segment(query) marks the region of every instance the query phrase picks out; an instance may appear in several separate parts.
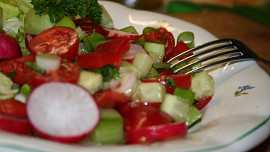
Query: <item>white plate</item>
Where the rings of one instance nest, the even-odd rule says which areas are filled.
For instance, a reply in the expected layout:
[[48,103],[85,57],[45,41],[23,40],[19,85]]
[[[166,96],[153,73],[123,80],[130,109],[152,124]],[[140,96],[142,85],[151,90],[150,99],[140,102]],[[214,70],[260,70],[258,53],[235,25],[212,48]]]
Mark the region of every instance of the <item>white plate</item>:
[[[143,151],[152,152],[187,151],[191,152],[204,151],[245,151],[250,149],[257,145],[269,136],[270,128],[270,79],[269,75],[258,66],[255,62],[250,61],[230,65],[226,65],[209,73],[214,77],[215,81],[216,93],[209,105],[202,110],[203,114],[202,122],[193,129],[186,137],[182,137],[171,140],[145,145],[134,145],[112,146],[100,147],[80,145],[71,145],[58,143],[31,137],[20,136],[3,132],[0,133],[0,151],[16,151],[39,152],[47,151],[68,152],[98,152],[96,151],[121,152],[123,151],[128,152]],[[199,27],[181,20],[160,14],[144,11],[139,11],[130,9],[115,3],[104,1],[100,1],[106,8],[113,18],[115,23],[115,27],[122,28],[129,25],[134,25],[140,33],[145,26],[165,26],[176,36],[181,32],[186,31],[190,31],[194,32],[196,45],[197,44],[216,39],[216,37]],[[242,90],[242,93],[248,93],[248,94],[237,96],[234,93],[242,86],[249,86],[248,90]]]

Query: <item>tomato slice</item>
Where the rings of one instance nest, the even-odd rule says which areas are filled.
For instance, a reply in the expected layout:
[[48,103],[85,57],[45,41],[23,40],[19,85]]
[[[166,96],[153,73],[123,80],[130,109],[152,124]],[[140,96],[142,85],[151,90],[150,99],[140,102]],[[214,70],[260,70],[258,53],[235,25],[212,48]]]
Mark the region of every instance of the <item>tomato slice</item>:
[[85,35],[90,35],[93,30],[98,33],[103,34],[101,35],[105,35],[106,32],[105,31],[103,27],[96,23],[89,17],[85,18],[84,18],[73,20],[76,26],[80,26],[83,31],[84,31]]
[[133,102],[128,102],[122,105],[118,106],[117,107],[118,112],[123,116],[126,114],[132,109],[139,106],[150,106],[156,108],[160,108],[161,103],[159,102],[149,102],[135,101],[131,101]]
[[173,123],[160,125],[156,125],[142,128],[134,130],[125,131],[126,142],[129,144],[136,144],[147,143],[162,140],[175,137],[182,136],[187,134],[187,128],[185,122],[181,122],[183,123]]
[[23,103],[15,99],[8,99],[0,101],[0,114],[14,117],[23,118],[27,118],[26,107],[27,106]]
[[31,126],[27,119],[18,118],[9,116],[1,115],[0,116],[0,130],[2,130],[13,133],[23,135],[33,135],[32,127]]
[[122,39],[117,39],[101,44],[96,47],[95,52],[91,52],[87,54],[79,55],[77,58],[77,63],[81,68],[85,68],[90,69],[100,68],[108,64],[110,64],[114,65],[118,68],[119,68],[122,61],[122,54],[129,51],[130,46],[129,41],[129,40],[125,38],[120,38]]
[[144,37],[145,41],[160,42],[164,41],[163,40],[163,35],[162,35],[159,33],[155,31],[151,31],[147,33],[144,35]]
[[79,37],[77,33],[74,29],[67,27],[59,26],[55,26],[44,31],[31,39],[28,45],[30,51],[33,55],[42,54],[52,54],[57,55],[61,57],[70,61],[72,61],[76,56],[78,51],[79,43]]
[[123,104],[127,103],[130,99],[129,97],[122,93],[118,93],[111,90],[105,90],[107,91],[103,91],[95,93],[93,97],[94,97],[96,101],[100,108],[112,108],[123,105]]
[[196,104],[194,104],[196,108],[200,110],[201,109],[203,108],[211,101],[212,97],[213,96],[208,96],[202,99],[197,101],[197,99],[194,103]]
[[165,38],[165,56],[163,58],[163,62],[165,62],[169,60],[171,58],[169,58],[171,53],[174,51],[175,43],[175,39],[172,33],[167,30],[166,28],[162,27],[158,29],[164,36]]
[[[176,87],[188,90],[190,88],[191,84],[191,74],[174,74],[172,75],[162,75],[159,77],[150,78],[146,79],[142,79],[142,82],[158,82],[163,85],[165,86],[167,94],[168,93],[173,94],[174,91]],[[167,80],[171,80],[176,84],[172,86],[169,86],[168,87]]]
[[173,120],[168,114],[160,110],[160,109],[149,106],[139,106],[132,109],[127,113],[123,116],[124,120],[124,128],[126,131],[139,129],[145,127],[153,126],[155,125],[168,124],[172,122]]
[[29,84],[33,87],[36,87],[44,83],[56,81],[62,82],[77,83],[78,80],[80,75],[80,70],[79,66],[71,62],[66,61],[62,61],[59,68],[57,70],[44,73],[44,74],[36,72],[36,71],[31,68],[27,66],[25,66],[25,78]]
[[24,70],[25,62],[30,61],[34,61],[34,57],[32,56],[23,56],[25,57],[20,57],[12,59],[2,61],[1,63],[0,61],[0,71],[2,71],[5,75],[9,75],[10,73],[14,72],[13,82],[20,84],[22,84],[26,83],[25,77],[24,74]]

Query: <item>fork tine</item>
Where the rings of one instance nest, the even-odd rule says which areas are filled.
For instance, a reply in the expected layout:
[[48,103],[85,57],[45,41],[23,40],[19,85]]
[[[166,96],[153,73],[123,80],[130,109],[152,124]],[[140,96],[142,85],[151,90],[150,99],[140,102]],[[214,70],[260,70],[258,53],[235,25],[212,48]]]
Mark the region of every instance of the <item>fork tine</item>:
[[173,68],[178,65],[184,62],[190,61],[191,60],[197,57],[211,52],[215,52],[220,50],[233,48],[234,49],[236,48],[233,46],[230,45],[232,44],[223,44],[225,45],[220,45],[220,46],[207,49],[206,49],[202,51],[192,55],[181,60],[180,60],[177,62],[171,65],[171,68]]
[[[199,64],[205,61],[210,61],[212,59],[223,56],[228,55],[236,55],[240,56],[243,54],[239,51],[237,51],[237,48],[233,47],[230,48],[226,51],[221,52],[216,54],[211,55],[213,54],[211,54],[205,57],[193,62],[186,65],[174,71],[174,73],[178,73],[180,71],[184,70],[193,66],[194,65]],[[170,67],[172,68],[173,67],[175,67],[174,64]],[[214,61],[213,64],[215,63]],[[179,63],[174,63],[177,64]],[[232,58],[231,56],[230,58]],[[180,60],[179,62],[181,62]]]
[[252,58],[245,58],[242,56],[236,56],[234,57],[228,58],[214,62],[213,62],[209,64],[207,64],[192,70],[185,73],[186,74],[192,74],[208,68],[216,66],[222,64],[235,61],[243,61],[252,60]]
[[233,43],[229,40],[231,39],[218,39],[220,40],[216,40],[212,41],[199,45],[198,46],[188,50],[175,56],[166,62],[169,63],[170,63],[186,55],[194,52],[209,46],[214,45],[220,44],[223,43],[226,44],[224,45],[228,44],[226,45],[231,44]]

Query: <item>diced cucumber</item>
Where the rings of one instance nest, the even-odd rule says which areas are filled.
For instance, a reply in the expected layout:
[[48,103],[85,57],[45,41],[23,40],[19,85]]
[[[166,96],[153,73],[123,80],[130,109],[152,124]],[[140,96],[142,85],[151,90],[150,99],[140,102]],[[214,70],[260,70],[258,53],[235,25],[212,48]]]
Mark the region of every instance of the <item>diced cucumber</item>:
[[91,34],[83,38],[83,42],[85,49],[89,52],[94,52],[94,49],[100,44],[106,42],[106,40],[104,36],[102,34],[94,32],[94,33]]
[[32,91],[32,89],[29,84],[23,84],[20,89],[20,93],[23,95],[28,96]]
[[133,33],[134,34],[139,34],[135,28],[134,26],[127,26],[127,27],[120,29],[120,31],[129,32]]
[[193,76],[192,79],[190,90],[194,92],[195,92],[195,99],[198,100],[199,100],[205,97],[209,96],[213,96],[214,94],[214,81],[212,76],[210,75],[205,71],[201,71]]
[[162,102],[164,99],[166,93],[166,89],[162,84],[155,82],[151,83],[143,83],[139,84],[140,92],[140,99],[141,101],[154,102]]
[[135,72],[136,75],[138,79],[140,79],[142,74],[140,70],[139,71],[135,65],[130,63],[126,61],[122,61],[122,62],[119,69],[119,73],[121,73],[125,71],[130,70],[134,72]]
[[101,25],[107,28],[113,28],[114,27],[114,23],[110,15],[107,11],[104,6],[101,5],[102,7],[101,21]]
[[75,29],[78,34],[80,40],[82,40],[85,36],[85,34],[79,25],[78,27],[75,28],[77,29]]
[[30,34],[37,35],[39,34],[43,31],[49,28],[53,27],[53,23],[50,20],[50,18],[48,14],[42,14],[41,16],[37,14],[36,13],[34,10],[29,10],[27,14],[25,15],[24,20],[24,28],[25,32]]
[[69,27],[73,29],[76,29],[76,27],[75,23],[72,21],[73,20],[68,17],[64,16],[61,20],[56,23],[55,26],[62,26]]
[[187,100],[188,102],[192,104],[194,101],[195,93],[189,90],[187,90],[180,88],[175,88],[174,93],[174,95],[176,95]]
[[119,144],[124,142],[124,137],[123,120],[122,116],[114,109],[102,109],[101,112],[101,116],[100,121],[98,125],[92,133],[91,132],[90,139],[93,141],[97,144],[101,145],[110,144]]
[[35,56],[35,59],[37,67],[38,67],[46,71],[52,71],[56,70],[60,67],[61,57],[57,56],[58,55],[46,54],[39,54]]
[[149,52],[151,57],[153,57],[154,61],[154,63],[161,63],[165,54],[165,45],[160,43],[149,42],[145,42],[144,45],[145,50]]
[[161,76],[160,75],[156,69],[152,67],[149,72],[147,76],[147,78],[157,77]]
[[161,104],[161,110],[162,110],[167,113],[177,122],[186,122],[187,120],[188,114],[190,110],[191,105],[187,100],[175,95],[170,94],[166,94],[165,97],[164,101]]
[[149,72],[152,67],[152,65],[154,62],[154,61],[151,56],[150,56],[147,54],[143,52],[139,52],[135,54],[132,64],[136,66],[134,67],[138,67],[137,68],[141,73],[142,74],[141,77],[143,78],[147,77],[147,76]]
[[196,107],[192,106],[191,107],[187,117],[186,125],[189,127],[193,125],[200,120],[201,120],[202,116],[202,114]]
[[102,90],[103,84],[103,79],[101,74],[97,73],[84,70],[82,70],[80,74],[79,80],[78,83],[80,85],[86,89],[92,94],[93,94],[100,90],[101,88]]

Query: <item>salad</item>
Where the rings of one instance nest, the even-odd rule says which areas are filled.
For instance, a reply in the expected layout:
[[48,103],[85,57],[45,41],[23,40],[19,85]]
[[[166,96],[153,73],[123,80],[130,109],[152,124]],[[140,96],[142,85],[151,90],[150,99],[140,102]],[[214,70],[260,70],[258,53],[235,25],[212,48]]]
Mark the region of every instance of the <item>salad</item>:
[[194,47],[194,37],[192,32],[183,32],[176,38],[165,27],[146,27],[140,34],[132,25],[121,29],[115,28],[112,19],[103,6],[94,0],[81,0],[72,2],[51,0],[46,3],[40,0],[16,0],[0,2],[1,9],[0,60],[0,129],[8,132],[52,140],[57,142],[72,143],[84,143],[93,142],[98,145],[113,144],[137,144],[153,142],[186,135],[189,128],[201,120],[202,116],[200,109],[204,108],[214,95],[214,80],[205,70],[194,75],[181,73],[175,74],[166,62],[175,55]]

